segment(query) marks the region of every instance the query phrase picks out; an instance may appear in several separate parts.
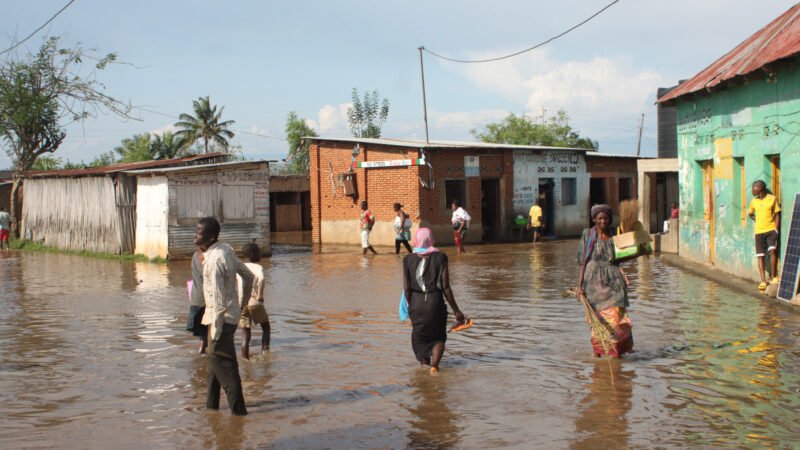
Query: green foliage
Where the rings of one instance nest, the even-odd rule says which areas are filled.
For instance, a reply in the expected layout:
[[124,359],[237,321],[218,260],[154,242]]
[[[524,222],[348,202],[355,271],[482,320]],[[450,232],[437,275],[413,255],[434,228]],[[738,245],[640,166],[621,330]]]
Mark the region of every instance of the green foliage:
[[60,158],[52,156],[39,156],[32,167],[32,170],[37,171],[44,171],[57,170],[61,168],[62,162]]
[[[116,156],[113,150],[108,152],[100,154],[91,161],[88,166],[84,165],[86,167],[100,167],[110,165],[116,163]],[[80,164],[83,165],[83,163]]]
[[[112,53],[101,57],[95,57],[93,51],[87,51],[79,46],[72,48],[61,48],[57,36],[46,39],[37,52],[20,57],[13,56],[0,64],[0,135],[5,150],[18,173],[31,170],[39,156],[56,151],[66,136],[64,129],[69,123],[84,120],[95,115],[100,111],[108,111],[127,118],[131,107],[103,93],[104,86],[95,80],[94,75],[116,61],[116,55]],[[81,70],[86,59],[94,61],[94,70],[85,75]]]
[[236,122],[231,120],[227,121],[221,121],[221,117],[224,107],[220,107],[218,112],[216,105],[211,105],[209,95],[193,101],[194,116],[183,112],[179,117],[179,121],[174,124],[179,130],[174,134],[184,140],[184,149],[189,147],[199,140],[203,141],[204,153],[209,153],[209,143],[215,148],[227,152],[229,145],[229,139],[234,138],[234,133],[228,129]]
[[144,133],[128,138],[124,138],[119,146],[115,147],[114,150],[120,158],[117,162],[125,163],[150,160],[155,159],[155,155],[151,151],[151,135],[148,133]]
[[315,130],[308,126],[306,122],[302,119],[293,111],[288,113],[285,131],[289,148],[287,160],[288,160],[288,172],[295,174],[303,174],[307,175],[309,172],[309,148],[310,142],[302,139],[304,137],[314,137],[318,136]]
[[379,95],[377,90],[364,93],[363,99],[359,98],[359,93],[357,89],[353,87],[352,94],[352,106],[348,109],[347,114],[349,126],[354,137],[361,138],[380,138],[383,124],[386,122],[389,112],[389,101],[385,98],[379,102]]
[[115,254],[87,251],[65,250],[46,245],[40,241],[22,240],[18,239],[9,241],[9,246],[11,249],[29,251],[66,254],[87,257],[124,261],[147,262],[158,264],[168,263],[167,259],[159,257],[149,258],[141,254],[133,254],[127,253],[119,255]]
[[544,124],[536,123],[525,115],[519,116],[512,113],[500,122],[487,124],[482,130],[471,129],[471,134],[482,142],[493,143],[521,145],[536,145],[560,147],[583,148],[594,150],[599,149],[599,143],[588,138],[581,137],[577,131],[570,127],[568,114],[563,110],[559,110],[556,115],[548,119]]
[[151,146],[150,153],[155,156],[155,159],[171,159],[186,155],[186,144],[185,139],[171,132],[164,132],[163,135],[154,134],[150,146]]

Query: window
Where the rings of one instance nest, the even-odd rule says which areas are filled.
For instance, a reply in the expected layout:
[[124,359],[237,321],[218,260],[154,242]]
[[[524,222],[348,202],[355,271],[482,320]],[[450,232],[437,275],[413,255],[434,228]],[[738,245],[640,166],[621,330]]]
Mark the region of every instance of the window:
[[195,220],[199,218],[216,215],[215,208],[217,201],[217,185],[208,186],[178,185],[175,189],[177,212],[178,219]]
[[561,178],[561,201],[562,205],[573,205],[577,204],[576,193],[576,178]]
[[223,185],[222,192],[222,207],[224,219],[252,219],[254,216],[254,185]]
[[457,200],[462,207],[467,208],[466,201],[466,184],[464,180],[445,180],[445,190],[446,196],[445,200],[446,204],[444,208],[449,209],[452,202]]
[[746,181],[744,169],[744,157],[733,157],[734,167],[734,171],[733,175],[734,179],[733,200],[733,204],[740,209],[740,217],[742,224],[747,224],[747,202]]

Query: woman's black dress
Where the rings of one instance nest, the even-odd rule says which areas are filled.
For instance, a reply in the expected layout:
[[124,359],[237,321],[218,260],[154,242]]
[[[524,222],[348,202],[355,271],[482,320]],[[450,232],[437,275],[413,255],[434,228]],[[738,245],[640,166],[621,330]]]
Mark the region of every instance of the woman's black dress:
[[405,282],[410,291],[410,297],[407,298],[409,315],[413,328],[411,338],[413,350],[418,361],[429,364],[434,345],[439,342],[444,343],[447,337],[446,331],[448,314],[442,289],[442,270],[447,264],[447,255],[437,252],[425,257],[421,257],[416,254],[408,254],[404,259],[403,266]]

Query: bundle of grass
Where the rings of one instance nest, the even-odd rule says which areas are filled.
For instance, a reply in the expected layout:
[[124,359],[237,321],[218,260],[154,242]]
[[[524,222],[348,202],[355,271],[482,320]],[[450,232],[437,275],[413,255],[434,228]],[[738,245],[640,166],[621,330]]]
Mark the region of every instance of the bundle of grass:
[[639,200],[633,199],[620,202],[620,222],[619,231],[622,233],[633,231],[642,227],[642,226],[638,219],[640,210]]
[[[601,343],[605,355],[607,356],[613,345],[612,338],[614,331],[606,322],[599,317],[597,312],[588,300],[584,295],[577,296],[574,289],[565,289],[562,293],[562,297],[576,296],[584,308],[585,317],[591,327],[593,335],[598,337]],[[610,359],[606,358],[608,362],[610,376],[612,384],[615,384],[614,372],[611,363]]]

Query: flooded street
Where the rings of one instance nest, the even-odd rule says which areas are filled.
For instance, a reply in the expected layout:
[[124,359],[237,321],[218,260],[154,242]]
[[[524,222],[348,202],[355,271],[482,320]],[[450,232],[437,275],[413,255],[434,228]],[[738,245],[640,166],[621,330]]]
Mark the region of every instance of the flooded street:
[[[0,448],[498,448],[793,447],[800,439],[800,314],[688,274],[653,257],[628,264],[636,353],[613,365],[614,385],[606,361],[593,359],[582,308],[576,300],[561,298],[561,289],[575,285],[578,268],[575,262],[576,240],[537,245],[515,244],[472,246],[462,258],[446,247],[456,301],[477,324],[469,331],[450,335],[440,377],[432,377],[417,365],[410,347],[410,326],[396,319],[401,282],[400,257],[384,247],[376,257],[361,257],[358,247],[327,248],[321,253],[286,244],[275,244],[273,257],[262,260],[267,275],[266,302],[272,326],[272,353],[239,363],[249,417],[232,417],[225,407],[219,412],[205,411],[206,357],[197,355],[197,340],[184,330],[187,310],[186,280],[190,278],[189,260],[162,265],[111,261],[56,254],[14,252],[1,259],[0,332],[4,336],[0,348]],[[254,330],[253,353],[259,354],[260,330]]]

